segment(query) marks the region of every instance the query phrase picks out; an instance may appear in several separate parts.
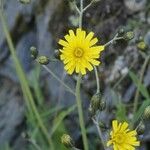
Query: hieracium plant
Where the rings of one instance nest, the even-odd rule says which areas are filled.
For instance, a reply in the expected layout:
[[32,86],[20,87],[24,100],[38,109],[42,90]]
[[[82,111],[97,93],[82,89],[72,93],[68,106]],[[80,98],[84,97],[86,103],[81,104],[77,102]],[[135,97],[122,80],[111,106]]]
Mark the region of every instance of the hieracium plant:
[[[76,97],[77,106],[78,110],[80,127],[83,141],[84,150],[89,150],[89,143],[87,138],[84,118],[82,106],[81,93],[81,89],[80,89],[82,77],[92,71],[94,70],[96,79],[97,87],[96,91],[91,100],[90,107],[86,109],[91,113],[91,119],[96,127],[98,132],[99,137],[103,146],[103,149],[108,150],[108,149],[119,150],[135,150],[140,144],[137,135],[137,130],[140,128],[134,129],[129,127],[129,123],[125,121],[120,123],[117,119],[112,120],[112,128],[109,135],[107,139],[103,136],[102,128],[109,130],[109,128],[104,128],[106,127],[98,118],[99,113],[105,109],[106,105],[106,101],[102,97],[100,90],[100,87],[98,71],[96,67],[100,65],[100,56],[103,51],[108,49],[106,47],[118,40],[123,40],[127,41],[132,39],[134,36],[134,32],[130,31],[125,32],[124,29],[120,30],[114,37],[114,38],[107,43],[102,45],[96,44],[99,43],[98,38],[94,36],[94,32],[92,31],[88,32],[82,25],[82,18],[86,10],[93,4],[100,0],[92,0],[88,5],[84,7],[83,0],[79,0],[79,6],[78,8],[77,1],[73,0],[69,3],[72,3],[77,12],[79,16],[79,23],[78,28],[74,30],[69,28],[68,34],[64,35],[64,39],[61,39],[57,42],[60,46],[60,50],[56,51],[57,57],[61,60],[64,65],[64,69],[68,75],[76,74],[78,75],[75,92],[67,85],[56,76],[46,65],[51,61],[45,56],[39,56],[34,47],[31,48],[32,57],[44,67],[47,71]],[[64,133],[61,138],[61,142],[68,148],[77,149],[70,135]],[[144,111],[147,117],[147,113],[149,110]]]
[[[74,96],[76,97],[77,107],[78,108],[79,120],[83,142],[83,146],[84,150],[89,150],[89,144],[90,142],[87,137],[83,112],[82,106],[81,93],[81,81],[83,76],[94,70],[97,86],[95,94],[91,97],[90,106],[86,110],[90,112],[90,117],[97,129],[97,131],[103,147],[103,149],[107,150],[111,149],[116,150],[135,150],[140,144],[137,135],[143,134],[145,129],[144,121],[150,118],[150,104],[145,109],[138,125],[136,129],[127,122],[125,121],[121,122],[116,119],[112,120],[112,129],[109,128],[109,126],[104,124],[98,117],[101,112],[105,110],[106,105],[106,101],[102,97],[100,90],[99,76],[98,71],[96,67],[100,65],[100,56],[102,52],[107,50],[107,46],[108,46],[118,40],[123,40],[127,41],[132,39],[134,36],[134,32],[130,31],[125,32],[122,28],[114,37],[114,38],[105,44],[101,45],[98,45],[99,40],[94,36],[94,32],[91,31],[89,32],[82,27],[82,18],[86,10],[93,4],[101,0],[91,0],[90,4],[84,7],[83,0],[78,0],[79,8],[77,4],[77,0],[69,0],[70,3],[72,3],[78,14],[79,25],[77,29],[73,30],[72,29],[68,30],[68,34],[64,35],[64,39],[60,39],[58,42],[60,49],[59,51],[56,51],[58,59],[59,57],[64,65],[64,70],[70,75],[74,74],[78,74],[75,91],[73,90],[65,83],[54,74],[46,65],[52,61],[55,61],[55,59],[50,59],[46,56],[39,56],[37,49],[34,47],[30,47],[31,53],[31,57],[39,63],[58,81]],[[16,67],[17,72],[22,88],[28,109],[31,110],[31,114],[35,117],[38,123],[37,128],[40,128],[48,143],[50,147],[50,150],[54,150],[53,144],[51,140],[50,136],[38,111],[35,104],[25,76],[15,52],[15,50],[10,34],[8,31],[7,24],[3,13],[2,0],[0,0],[0,18],[2,25],[11,54]],[[73,140],[70,135],[64,133],[60,139],[61,142],[66,148],[70,148],[76,150],[80,150],[76,146]],[[142,50],[146,49],[147,47],[143,40],[139,40],[137,46],[138,48]],[[103,134],[102,129],[106,129],[109,134],[108,138],[104,138]],[[18,0],[24,4],[30,4],[30,0]],[[40,149],[35,141],[32,141],[36,148]],[[134,113],[135,111],[137,106],[135,105]],[[147,62],[149,61],[150,57],[148,57]]]

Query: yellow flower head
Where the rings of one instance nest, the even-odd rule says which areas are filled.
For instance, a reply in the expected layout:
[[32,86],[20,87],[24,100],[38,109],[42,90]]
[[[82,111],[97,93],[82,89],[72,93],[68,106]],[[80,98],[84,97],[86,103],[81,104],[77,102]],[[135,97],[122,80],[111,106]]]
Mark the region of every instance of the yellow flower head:
[[113,149],[116,150],[135,150],[135,146],[139,146],[140,144],[141,143],[137,140],[136,136],[137,134],[136,130],[129,131],[131,130],[128,129],[128,125],[129,126],[127,122],[120,123],[119,124],[117,120],[115,120],[112,122],[112,126],[113,130],[110,133],[111,139],[107,142],[107,146],[109,146],[113,144]]
[[99,60],[96,60],[99,58],[100,54],[101,51],[104,50],[104,46],[94,46],[98,41],[98,39],[97,38],[93,38],[94,34],[93,32],[90,32],[87,36],[85,31],[79,28],[76,31],[76,33],[73,32],[73,30],[69,30],[69,34],[68,34],[64,36],[65,40],[61,40],[61,38],[58,43],[64,47],[60,50],[61,52],[60,59],[62,60],[65,66],[66,67],[64,67],[68,74],[72,74],[75,70],[76,73],[81,73],[82,75],[86,74],[86,69],[90,70],[89,71],[93,70],[93,66],[91,65],[95,65],[96,66],[100,64]]

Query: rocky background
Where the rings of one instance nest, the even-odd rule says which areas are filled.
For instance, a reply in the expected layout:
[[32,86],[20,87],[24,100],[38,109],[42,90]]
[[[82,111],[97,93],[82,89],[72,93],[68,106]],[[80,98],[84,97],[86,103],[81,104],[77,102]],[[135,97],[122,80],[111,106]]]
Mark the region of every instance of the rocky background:
[[[31,4],[23,4],[16,0],[4,0],[4,12],[6,16],[9,28],[18,57],[19,58],[28,78],[32,88],[33,71],[37,65],[30,57],[30,53],[29,50],[31,46],[36,46],[40,54],[50,57],[54,56],[54,50],[59,48],[56,42],[70,29],[75,29],[77,25],[77,14],[71,4],[66,0],[31,0]],[[108,42],[115,34],[121,26],[125,26],[135,32],[135,39],[139,36],[143,36],[146,44],[150,46],[150,0],[100,0],[102,1],[92,5],[85,14],[83,20],[83,25],[84,29],[94,31],[100,40],[101,44]],[[20,87],[18,78],[16,75],[14,64],[12,63],[12,59],[0,22],[0,148],[3,150],[4,143],[9,143],[13,149],[19,150],[26,149],[25,147],[28,143],[22,139],[22,134],[26,129],[25,105]],[[115,102],[113,100],[114,95],[118,94],[122,97],[122,101],[126,104],[132,105],[133,99],[135,94],[136,86],[127,75],[117,86],[116,83],[120,78],[128,73],[130,67],[138,74],[144,61],[144,59],[137,48],[134,40],[127,42],[118,42],[112,46],[108,47],[104,52],[101,58],[102,64],[99,68],[101,83],[101,87],[104,97],[107,101],[109,111],[102,115],[103,120],[108,120],[114,116],[114,113],[109,113],[114,111]],[[45,71],[42,68],[39,83],[45,100],[48,105],[66,107],[73,105],[75,100],[72,97],[64,88]],[[96,87],[96,83],[92,72],[85,75],[83,83],[84,106],[87,110],[90,97],[94,94]],[[58,76],[73,87],[75,86],[75,82],[76,76],[71,77],[66,75],[63,69],[63,65],[59,61],[50,63],[49,66]],[[149,150],[150,140],[150,122],[148,122],[146,126],[146,131],[142,138],[143,143],[140,149],[143,150]],[[144,84],[150,93],[150,65],[149,63],[144,75]],[[80,134],[75,130],[77,125],[76,121],[74,121],[74,126],[69,129],[77,143],[80,143]],[[86,121],[88,126],[90,126],[90,132],[96,132],[91,125],[87,112],[85,112],[87,116]],[[68,118],[67,125],[69,125],[70,121],[73,118]],[[89,0],[85,0],[85,5],[89,3]],[[116,92],[112,94],[112,89]],[[149,48],[146,53],[150,52]]]

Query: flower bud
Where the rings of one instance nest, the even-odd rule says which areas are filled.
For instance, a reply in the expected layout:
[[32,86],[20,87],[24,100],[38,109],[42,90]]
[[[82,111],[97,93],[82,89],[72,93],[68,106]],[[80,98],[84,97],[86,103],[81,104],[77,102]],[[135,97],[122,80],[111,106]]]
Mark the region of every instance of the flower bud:
[[24,4],[28,4],[32,1],[30,0],[19,0],[20,3]]
[[141,50],[145,50],[147,47],[146,43],[144,41],[140,41],[142,42],[137,43],[137,48]]
[[45,56],[39,56],[37,59],[38,62],[42,65],[47,65],[49,63],[49,59]]
[[145,126],[143,122],[140,122],[136,130],[138,135],[140,135],[144,134],[145,130]]
[[71,136],[67,134],[63,134],[61,138],[61,142],[64,146],[68,148],[72,148],[74,145],[74,143],[71,137],[69,137]]
[[144,111],[144,116],[143,114],[144,119],[150,119],[150,105],[146,107]]
[[60,51],[56,49],[54,52],[54,56],[56,59],[60,59]]
[[101,96],[100,93],[96,93],[96,95],[95,93],[91,99],[91,109],[92,109],[95,114],[96,112],[99,108],[101,100]]
[[30,48],[31,57],[34,59],[36,59],[38,55],[38,51],[37,51],[36,47],[33,46],[31,47]]
[[96,111],[100,110],[100,111],[104,110],[106,105],[105,101],[101,98],[101,94],[100,93],[96,93],[96,95],[95,93],[91,99],[90,107],[89,110],[92,115],[95,115]]
[[134,37],[134,32],[130,31],[126,32],[123,36],[123,38],[127,41],[132,40]]

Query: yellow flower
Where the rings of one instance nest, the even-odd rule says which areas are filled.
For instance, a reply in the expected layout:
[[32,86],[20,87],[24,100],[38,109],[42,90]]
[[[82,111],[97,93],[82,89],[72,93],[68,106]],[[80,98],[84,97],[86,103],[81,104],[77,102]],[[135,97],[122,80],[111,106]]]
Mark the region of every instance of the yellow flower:
[[136,130],[129,131],[131,130],[128,129],[128,125],[129,126],[127,122],[120,123],[119,124],[117,120],[113,120],[112,125],[113,131],[110,132],[111,139],[107,142],[107,146],[109,146],[113,144],[113,149],[116,150],[135,150],[135,146],[139,146],[140,144],[141,143],[137,140],[136,136],[137,134]]
[[60,39],[58,43],[64,47],[60,50],[61,52],[60,59],[62,60],[65,66],[66,67],[64,67],[68,74],[72,74],[75,70],[76,73],[81,73],[82,75],[86,74],[86,69],[90,70],[89,71],[93,70],[93,65],[97,67],[100,63],[100,61],[96,59],[98,59],[100,55],[100,53],[103,49],[104,51],[104,46],[94,46],[98,41],[98,39],[97,38],[93,38],[94,34],[93,32],[90,32],[87,36],[85,31],[79,28],[77,29],[76,30],[76,34],[72,31],[74,30],[69,30],[69,34],[68,34],[64,36],[65,40]]

